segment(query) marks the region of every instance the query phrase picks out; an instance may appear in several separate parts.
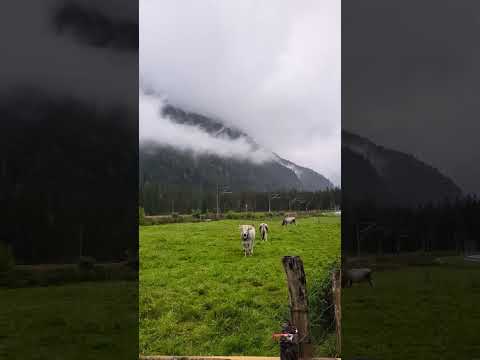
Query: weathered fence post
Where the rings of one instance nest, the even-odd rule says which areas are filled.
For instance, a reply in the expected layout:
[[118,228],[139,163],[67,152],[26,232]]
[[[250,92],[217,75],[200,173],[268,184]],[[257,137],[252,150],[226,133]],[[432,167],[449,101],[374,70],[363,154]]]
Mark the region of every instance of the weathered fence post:
[[297,328],[300,341],[299,348],[299,357],[302,359],[312,359],[312,346],[309,332],[308,309],[308,300],[306,284],[306,279],[302,260],[297,256],[284,256],[282,260],[287,279],[289,294],[292,325]]
[[334,304],[334,308],[336,328],[336,348],[337,356],[341,356],[341,279],[342,273],[341,275],[342,269],[334,272],[332,276],[332,288]]

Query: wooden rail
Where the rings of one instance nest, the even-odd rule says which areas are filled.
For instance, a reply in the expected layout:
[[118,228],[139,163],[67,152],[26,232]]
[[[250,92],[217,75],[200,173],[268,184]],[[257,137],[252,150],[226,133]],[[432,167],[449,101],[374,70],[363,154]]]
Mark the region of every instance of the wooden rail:
[[[142,360],[279,360],[279,357],[272,357],[250,356],[140,356],[139,359]],[[327,358],[323,357],[319,358],[317,357],[310,360],[342,360],[339,358]]]

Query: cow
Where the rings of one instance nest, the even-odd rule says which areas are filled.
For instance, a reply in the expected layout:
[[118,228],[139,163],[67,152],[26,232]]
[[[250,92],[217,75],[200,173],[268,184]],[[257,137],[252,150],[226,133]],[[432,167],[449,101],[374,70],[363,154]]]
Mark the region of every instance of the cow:
[[368,268],[353,268],[351,269],[347,269],[343,271],[342,276],[342,283],[343,287],[351,287],[353,283],[358,283],[368,281],[371,287],[374,287],[372,276],[372,270]]
[[265,241],[269,240],[268,239],[268,225],[265,223],[261,223],[259,226],[259,231],[261,235],[261,239]]
[[295,224],[296,226],[296,218],[292,216],[288,216],[283,219],[282,226],[285,225],[291,224]]
[[244,252],[244,256],[249,256],[253,255],[253,251],[255,239],[255,227],[252,225],[239,225],[241,237],[242,245]]

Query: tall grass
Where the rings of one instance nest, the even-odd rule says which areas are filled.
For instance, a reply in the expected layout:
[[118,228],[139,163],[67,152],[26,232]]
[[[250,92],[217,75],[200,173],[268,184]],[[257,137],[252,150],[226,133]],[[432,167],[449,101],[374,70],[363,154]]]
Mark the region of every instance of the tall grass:
[[263,243],[257,240],[253,257],[243,257],[238,227],[245,219],[140,227],[140,349],[142,354],[188,355],[243,355],[278,356],[278,344],[271,340],[271,334],[280,330],[280,325],[289,315],[287,286],[281,260],[284,255],[300,255],[304,263],[310,300],[312,329],[317,355],[331,355],[333,339],[330,335],[331,315],[328,303],[328,286],[331,268],[340,257],[340,219],[331,217],[313,217],[301,219],[297,226],[281,227],[281,218],[263,218],[253,221],[256,226],[266,220],[270,229],[269,242]]

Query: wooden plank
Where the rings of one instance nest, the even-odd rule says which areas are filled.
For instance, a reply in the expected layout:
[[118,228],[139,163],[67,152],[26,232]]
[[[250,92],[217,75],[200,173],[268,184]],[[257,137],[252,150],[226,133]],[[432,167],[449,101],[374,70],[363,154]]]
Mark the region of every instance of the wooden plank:
[[[273,357],[251,356],[140,356],[139,359],[142,360],[279,360],[279,357]],[[315,358],[310,359],[312,360],[342,360],[339,358],[332,358],[319,357]]]

